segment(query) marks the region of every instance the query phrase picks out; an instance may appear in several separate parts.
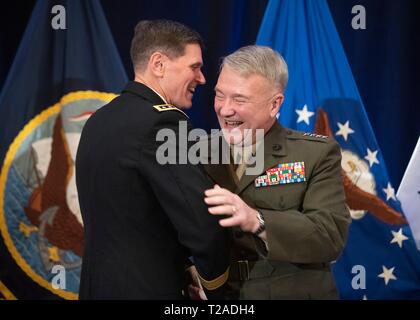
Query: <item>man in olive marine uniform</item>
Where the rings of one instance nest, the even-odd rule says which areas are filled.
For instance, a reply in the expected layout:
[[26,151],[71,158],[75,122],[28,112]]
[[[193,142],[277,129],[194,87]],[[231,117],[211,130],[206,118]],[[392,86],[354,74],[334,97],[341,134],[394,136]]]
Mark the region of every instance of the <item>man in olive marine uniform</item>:
[[191,126],[187,116],[178,108],[189,108],[192,104],[192,97],[196,86],[206,82],[201,70],[202,64],[202,40],[196,32],[179,23],[164,20],[138,22],[132,44],[131,53],[135,74],[135,80],[127,84],[121,95],[92,115],[83,129],[76,160],[76,175],[78,191],[85,232],[85,242],[79,299],[183,299],[185,262],[192,256],[208,298],[219,298],[228,274],[229,259],[228,232],[218,224],[219,218],[209,214],[203,199],[205,190],[213,186],[201,166],[187,164],[159,164],[157,153],[161,143],[156,136],[161,128],[175,133],[177,139],[174,151],[178,154],[188,152],[189,145],[178,143],[180,121],[184,121],[189,132]]
[[[248,135],[246,129],[253,130],[252,143],[243,144],[242,160],[238,163],[205,165],[206,172],[217,185],[212,189],[207,190],[205,201],[213,215],[225,217],[219,222],[222,226],[230,229],[233,243],[227,299],[334,299],[338,296],[330,265],[341,253],[346,241],[350,217],[345,201],[341,173],[341,155],[339,146],[332,138],[294,131],[281,126],[276,118],[283,100],[288,77],[287,65],[281,56],[270,48],[261,46],[248,46],[240,49],[223,59],[215,92],[214,106],[223,133],[209,137],[210,141],[220,140],[231,147],[240,145]],[[251,173],[251,156],[261,151],[263,146],[263,165],[259,171]],[[209,158],[218,153],[211,149],[218,145],[205,140],[199,142],[210,146]],[[264,129],[264,141],[256,139],[256,129]]]

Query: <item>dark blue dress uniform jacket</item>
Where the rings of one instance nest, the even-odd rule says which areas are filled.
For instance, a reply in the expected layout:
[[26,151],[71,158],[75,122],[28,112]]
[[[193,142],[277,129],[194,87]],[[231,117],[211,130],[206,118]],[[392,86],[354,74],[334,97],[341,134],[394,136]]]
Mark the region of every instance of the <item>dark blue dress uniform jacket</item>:
[[[204,191],[212,186],[201,166],[188,163],[160,165],[156,159],[156,151],[163,142],[156,142],[156,135],[159,129],[172,129],[178,138],[179,132],[179,121],[187,121],[187,129],[192,130],[186,114],[178,110],[159,111],[152,106],[165,104],[161,98],[149,88],[137,82],[130,82],[118,97],[92,115],[83,129],[76,160],[76,179],[85,233],[85,244],[79,298],[84,299],[171,299],[182,298],[185,261],[188,256],[192,255],[209,298],[216,297],[227,278],[229,261],[228,237],[225,230],[218,225],[218,219],[208,213],[208,209],[204,202]],[[193,142],[176,144],[176,152],[185,154]]]

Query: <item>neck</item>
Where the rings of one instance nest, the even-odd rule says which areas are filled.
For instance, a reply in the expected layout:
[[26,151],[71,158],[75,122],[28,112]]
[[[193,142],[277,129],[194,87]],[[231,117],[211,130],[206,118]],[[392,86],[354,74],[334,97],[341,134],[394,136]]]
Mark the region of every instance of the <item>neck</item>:
[[267,135],[267,134],[275,124],[277,122],[277,118],[275,116],[274,118],[271,123],[271,125],[270,123],[264,131],[264,136]]
[[165,103],[170,103],[170,102],[164,91],[161,86],[157,80],[157,79],[149,77],[146,75],[142,75],[136,74],[134,80],[135,81],[141,83],[145,85],[151,89],[156,93],[163,99]]

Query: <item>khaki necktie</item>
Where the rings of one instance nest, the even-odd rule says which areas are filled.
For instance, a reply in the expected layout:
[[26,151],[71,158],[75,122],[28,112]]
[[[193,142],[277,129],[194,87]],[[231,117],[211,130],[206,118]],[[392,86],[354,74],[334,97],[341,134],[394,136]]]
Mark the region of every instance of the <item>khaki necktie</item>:
[[241,162],[237,167],[235,172],[237,176],[238,180],[239,181],[240,181],[245,171],[247,166],[245,162]]

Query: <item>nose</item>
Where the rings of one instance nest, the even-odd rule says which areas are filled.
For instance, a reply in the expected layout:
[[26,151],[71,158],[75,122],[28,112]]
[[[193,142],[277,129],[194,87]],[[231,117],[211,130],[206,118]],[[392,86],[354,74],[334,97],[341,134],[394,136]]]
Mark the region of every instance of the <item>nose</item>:
[[196,77],[196,81],[200,84],[202,85],[206,83],[205,77],[204,76],[201,70],[199,70],[197,75]]
[[225,117],[229,117],[234,115],[235,113],[234,107],[233,106],[229,99],[226,99],[222,101],[216,101],[215,105],[216,107],[219,111],[220,116]]

